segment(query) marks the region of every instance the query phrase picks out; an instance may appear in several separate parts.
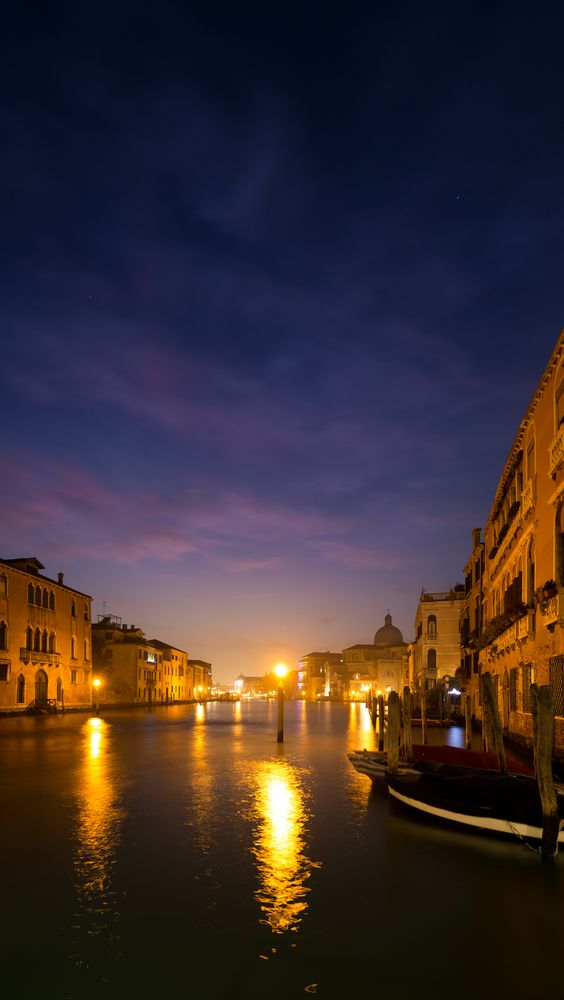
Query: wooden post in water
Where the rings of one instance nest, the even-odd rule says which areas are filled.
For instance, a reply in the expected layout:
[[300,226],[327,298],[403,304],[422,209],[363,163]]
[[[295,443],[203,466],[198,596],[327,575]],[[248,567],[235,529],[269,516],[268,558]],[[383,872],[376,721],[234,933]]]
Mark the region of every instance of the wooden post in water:
[[378,750],[383,753],[384,747],[384,700],[383,695],[378,695]]
[[546,857],[553,857],[558,853],[559,815],[552,770],[552,753],[554,738],[554,703],[551,685],[541,685],[538,689],[538,740],[536,770],[543,815],[543,831],[541,843],[541,854]]
[[403,740],[406,760],[410,761],[413,755],[412,744],[411,717],[411,692],[409,686],[405,685],[403,691]]
[[482,741],[483,751],[487,753],[491,747],[490,734],[491,730],[490,719],[490,710],[489,703],[484,692],[484,679],[482,674],[479,679],[479,684],[482,707]]
[[398,770],[399,758],[400,714],[400,702],[398,694],[394,691],[390,691],[388,698],[388,743],[387,747],[388,755],[388,772],[391,774],[396,774]]
[[424,688],[421,693],[421,720],[422,740],[422,744],[427,744],[426,721],[426,691]]
[[533,726],[533,749],[535,774],[537,774],[538,744],[539,740],[538,725],[538,687],[536,683],[532,683],[530,687],[531,711]]
[[488,704],[489,713],[493,726],[493,733],[500,771],[503,774],[507,774],[507,768],[505,752],[503,741],[501,720],[495,694],[492,676],[490,672],[486,672],[483,676],[484,705]]
[[472,746],[472,701],[471,694],[467,692],[465,696],[465,727],[466,749],[471,750]]

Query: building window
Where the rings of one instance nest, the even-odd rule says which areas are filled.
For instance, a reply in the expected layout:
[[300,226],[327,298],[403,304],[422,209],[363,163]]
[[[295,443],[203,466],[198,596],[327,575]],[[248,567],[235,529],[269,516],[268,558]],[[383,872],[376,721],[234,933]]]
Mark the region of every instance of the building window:
[[88,640],[84,639],[84,660],[89,660],[89,645]]
[[55,633],[52,632],[49,637],[49,652],[51,653],[55,653],[56,651],[56,638]]
[[0,574],[0,597],[7,597],[8,588],[7,587],[7,578],[5,574]]
[[37,585],[35,591],[35,603],[37,606],[41,606],[42,600],[42,594],[41,589],[39,585]]
[[42,600],[42,605],[44,609],[48,609],[49,605],[49,596],[48,592],[46,588],[43,589]]
[[558,380],[555,392],[555,405],[556,429],[558,429],[564,421],[564,372],[561,370],[559,374],[559,380]]
[[84,669],[84,683],[87,684],[90,682],[90,669]]
[[8,681],[9,675],[9,664],[6,662],[0,662],[0,681]]
[[30,604],[35,604],[34,588],[31,582],[28,586],[28,603]]
[[435,649],[430,649],[427,654],[427,675],[430,677],[436,677],[437,667],[437,654]]
[[518,672],[516,668],[512,668],[509,673],[509,705],[510,711],[517,711],[517,676]]
[[85,602],[84,606],[83,613],[84,620],[87,621],[89,620],[88,606]]
[[26,631],[26,649],[31,651],[33,647],[33,632],[31,628],[32,627],[28,627]]
[[523,711],[531,713],[531,680],[532,678],[531,663],[523,664],[522,670],[523,702]]
[[77,669],[73,668],[70,672],[70,676],[71,684],[76,684],[77,682],[77,676],[78,672]]
[[41,637],[41,651],[46,653],[47,652],[48,642],[48,634],[46,630],[44,630]]
[[8,650],[8,634],[7,623],[4,621],[0,621],[0,650]]
[[53,591],[51,591],[49,595],[49,609],[54,611],[55,609],[55,595]]
[[71,639],[71,656],[72,660],[77,658],[76,653],[76,637],[73,636]]
[[21,673],[18,677],[16,687],[16,704],[24,704],[25,700],[25,678]]
[[427,632],[428,636],[436,636],[437,632],[437,621],[435,615],[429,615],[427,619]]
[[74,600],[72,600],[71,605],[71,617],[76,617],[76,604]]
[[564,656],[560,654],[549,658],[550,683],[553,689],[554,707],[555,716],[564,716]]
[[40,650],[40,631],[38,627],[35,631],[34,636],[34,651],[39,652]]

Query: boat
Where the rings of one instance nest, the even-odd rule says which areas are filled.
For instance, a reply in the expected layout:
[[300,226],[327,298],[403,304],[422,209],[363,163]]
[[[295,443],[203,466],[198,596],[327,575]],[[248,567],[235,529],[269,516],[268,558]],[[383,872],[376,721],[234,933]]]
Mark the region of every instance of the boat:
[[[507,759],[508,774],[500,774],[497,754],[444,746],[413,745],[413,759],[401,764],[396,774],[389,774],[387,754],[365,750],[349,753],[349,759],[357,771],[370,777],[374,784],[386,788],[393,799],[418,812],[434,818],[485,831],[519,836],[525,839],[543,840],[543,815],[538,784],[532,768],[514,759]],[[559,818],[558,843],[564,843],[564,786],[555,781]]]
[[[475,751],[444,745],[413,744],[409,763],[404,760],[400,765],[404,771],[411,770],[417,773],[435,771],[447,765],[474,771],[482,771],[499,772],[499,762],[496,752]],[[372,751],[364,749],[349,753],[348,758],[357,771],[368,776],[374,783],[386,785],[388,769],[388,760],[386,752]],[[508,758],[507,765],[509,773],[534,777],[534,769],[527,764],[515,759]]]
[[[516,835],[527,840],[543,840],[543,815],[538,785],[535,778],[520,774],[503,774],[489,770],[477,770],[458,768],[454,765],[439,765],[436,770],[418,771],[412,768],[397,774],[387,774],[387,785],[390,796],[402,804],[428,816],[484,831]],[[557,785],[555,789],[559,816],[558,843],[564,843],[564,787]]]

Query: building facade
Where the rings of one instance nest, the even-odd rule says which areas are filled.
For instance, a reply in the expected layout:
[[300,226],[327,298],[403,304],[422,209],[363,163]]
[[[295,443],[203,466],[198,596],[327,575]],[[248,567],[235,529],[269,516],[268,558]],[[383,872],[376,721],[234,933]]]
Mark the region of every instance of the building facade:
[[411,658],[413,675],[410,680],[416,693],[434,688],[440,683],[454,679],[459,671],[461,654],[460,635],[461,610],[464,606],[465,590],[463,585],[446,592],[430,592],[422,591],[419,600],[415,620],[415,639],[412,645]]
[[151,639],[151,646],[159,651],[159,670],[162,674],[162,683],[160,699],[168,703],[176,701],[190,701],[194,699],[194,684],[193,667],[189,665],[188,654],[184,651],[156,639]]
[[98,696],[100,703],[112,704],[127,703],[161,703],[165,701],[165,687],[163,681],[163,652],[146,640],[142,629],[134,625],[122,624],[121,618],[113,615],[102,615],[92,626],[93,658],[95,678],[100,681]]
[[43,565],[36,557],[0,560],[0,711],[22,711],[37,708],[88,708],[92,703],[92,670],[91,597],[64,584],[64,574],[59,572],[57,581],[42,575]]
[[483,627],[479,642],[479,672],[472,674],[473,713],[480,719],[482,713],[480,676],[486,670],[492,673],[503,725],[507,732],[532,738],[530,683],[552,684],[555,705],[557,746],[564,749],[564,330],[559,338],[519,427],[501,475],[485,528],[485,564],[483,580]]
[[342,667],[344,660],[343,653],[338,653],[327,651],[314,651],[301,657],[298,664],[297,697],[309,700],[317,700],[322,697],[328,696],[330,692],[330,674]]

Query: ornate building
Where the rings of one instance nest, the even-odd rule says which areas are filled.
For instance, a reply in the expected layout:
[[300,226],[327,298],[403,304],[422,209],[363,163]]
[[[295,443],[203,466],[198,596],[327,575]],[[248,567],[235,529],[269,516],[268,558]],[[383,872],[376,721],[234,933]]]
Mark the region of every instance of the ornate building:
[[461,585],[447,592],[430,592],[422,591],[418,604],[415,621],[415,639],[412,645],[412,683],[415,691],[423,691],[435,687],[438,682],[454,678],[460,666],[460,617],[465,595],[465,588]]
[[92,704],[91,640],[91,597],[64,584],[63,573],[59,573],[57,581],[42,575],[43,565],[36,557],[0,560],[0,711],[23,711],[32,706],[53,708],[88,707]]
[[530,737],[532,733],[530,685],[533,680],[553,687],[556,718],[556,744],[564,748],[564,330],[560,335],[520,425],[500,477],[485,529],[485,564],[483,580],[483,628],[477,644],[479,653],[479,672],[470,674],[474,714],[481,718],[480,674],[487,669],[493,674],[504,729]]

